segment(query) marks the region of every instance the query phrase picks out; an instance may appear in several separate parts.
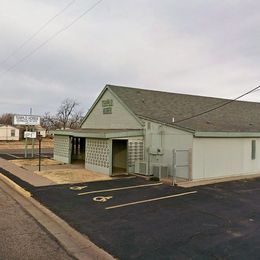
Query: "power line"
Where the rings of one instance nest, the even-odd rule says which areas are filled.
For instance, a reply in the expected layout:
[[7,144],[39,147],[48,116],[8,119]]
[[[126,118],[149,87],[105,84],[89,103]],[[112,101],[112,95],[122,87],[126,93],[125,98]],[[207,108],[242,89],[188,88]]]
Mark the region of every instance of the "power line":
[[6,73],[12,70],[22,63],[43,47],[49,42],[55,38],[60,34],[68,29],[72,26],[79,20],[88,13],[92,10],[98,5],[105,0],[100,0],[96,2],[90,7],[86,10],[80,15],[73,20],[72,22],[67,25],[63,27],[55,33],[42,43],[26,55],[19,60],[13,65],[8,68],[7,70],[3,71],[2,75],[3,74]]
[[173,123],[177,123],[176,124],[181,122],[195,118],[211,112],[218,109],[230,104],[247,95],[258,90],[259,90],[260,86],[258,86],[243,94],[234,99],[229,100],[226,102],[220,105],[207,110],[201,112],[192,116],[185,118],[175,122]]
[[23,42],[22,41],[21,45],[14,50],[4,59],[0,62],[0,65],[2,65],[4,64],[12,57],[17,53],[24,47],[33,39],[45,28],[55,19],[67,10],[71,5],[75,3],[76,0],[72,0],[74,1],[69,2],[62,10],[57,13],[46,22],[36,31],[28,38]]

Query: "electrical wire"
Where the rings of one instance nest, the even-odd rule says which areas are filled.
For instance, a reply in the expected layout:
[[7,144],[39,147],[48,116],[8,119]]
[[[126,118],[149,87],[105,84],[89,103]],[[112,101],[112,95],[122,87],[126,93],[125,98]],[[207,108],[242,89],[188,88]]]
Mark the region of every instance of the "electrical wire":
[[201,112],[192,116],[179,120],[173,123],[175,124],[192,119],[203,115],[211,112],[228,105],[247,95],[260,89],[260,86],[259,86],[257,87],[256,87],[241,95],[234,99],[229,100],[226,102],[220,105],[207,110]]
[[71,22],[67,25],[63,27],[52,35],[46,40],[30,52],[19,60],[13,65],[8,68],[9,69],[4,70],[2,74],[4,74],[12,70],[22,63],[47,44],[48,43],[55,38],[60,34],[68,29],[72,26],[79,20],[88,13],[92,10],[102,2],[105,0],[100,0],[96,2],[90,7],[77,17]]
[[16,54],[22,49],[32,40],[45,28],[54,20],[63,13],[72,5],[74,4],[76,0],[74,0],[70,2],[62,9],[57,13],[46,22],[36,31],[28,38],[23,42],[22,41],[21,45],[14,50],[4,59],[0,62],[0,66],[4,64],[12,57]]

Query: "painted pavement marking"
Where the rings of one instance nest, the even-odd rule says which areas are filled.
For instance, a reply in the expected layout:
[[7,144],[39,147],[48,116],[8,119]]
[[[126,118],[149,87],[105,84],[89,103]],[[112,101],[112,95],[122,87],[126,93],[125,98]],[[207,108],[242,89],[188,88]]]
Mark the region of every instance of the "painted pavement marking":
[[99,197],[95,197],[94,196],[93,201],[98,202],[105,202],[110,199],[114,197],[112,196],[106,196],[108,197],[102,196],[97,196]]
[[196,191],[190,191],[192,192],[188,192],[177,194],[161,197],[150,199],[138,201],[122,204],[117,205],[108,207],[105,208],[108,210],[118,208],[134,205],[150,202],[161,200],[168,199],[176,197],[184,196],[194,194],[198,192]]
[[91,194],[96,193],[108,192],[113,191],[123,190],[132,189],[146,187],[153,186],[157,186],[163,184],[161,183],[155,183],[151,184],[138,185],[134,186],[129,186],[117,188],[108,189],[100,190],[86,192],[80,193],[78,193],[79,196]]
[[13,157],[17,159],[20,159],[24,157],[20,157],[9,153],[4,153],[7,155]]
[[80,190],[87,188],[87,186],[72,186],[68,189],[73,190],[77,191]]

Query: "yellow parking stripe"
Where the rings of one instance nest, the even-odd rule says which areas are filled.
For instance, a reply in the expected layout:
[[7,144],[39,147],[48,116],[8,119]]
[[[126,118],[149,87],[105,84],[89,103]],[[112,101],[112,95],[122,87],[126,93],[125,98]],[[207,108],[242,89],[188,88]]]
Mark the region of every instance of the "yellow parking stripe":
[[188,192],[177,194],[167,196],[156,198],[144,200],[133,202],[122,204],[114,206],[106,207],[107,210],[112,209],[124,207],[133,205],[145,203],[150,202],[161,200],[177,197],[193,194],[198,192],[196,191],[190,191],[192,192]]
[[137,185],[135,186],[129,186],[118,188],[109,189],[99,190],[86,192],[80,193],[78,193],[79,196],[84,195],[86,195],[96,193],[108,192],[113,191],[123,190],[130,189],[139,188],[153,186],[157,186],[163,184],[161,183],[154,183],[152,184]]

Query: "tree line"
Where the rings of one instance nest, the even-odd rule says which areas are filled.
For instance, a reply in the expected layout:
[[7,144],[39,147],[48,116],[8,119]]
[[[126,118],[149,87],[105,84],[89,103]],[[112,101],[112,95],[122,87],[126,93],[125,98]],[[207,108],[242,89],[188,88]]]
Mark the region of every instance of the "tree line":
[[[79,108],[79,102],[74,99],[68,98],[64,100],[63,100],[58,108],[56,113],[54,114],[49,113],[51,112],[45,112],[43,116],[41,116],[41,126],[45,128],[46,130],[65,129],[69,128],[74,129],[79,127],[82,119],[83,117],[83,113]],[[0,124],[7,125],[12,125],[13,114],[11,113],[3,113],[0,117]]]

